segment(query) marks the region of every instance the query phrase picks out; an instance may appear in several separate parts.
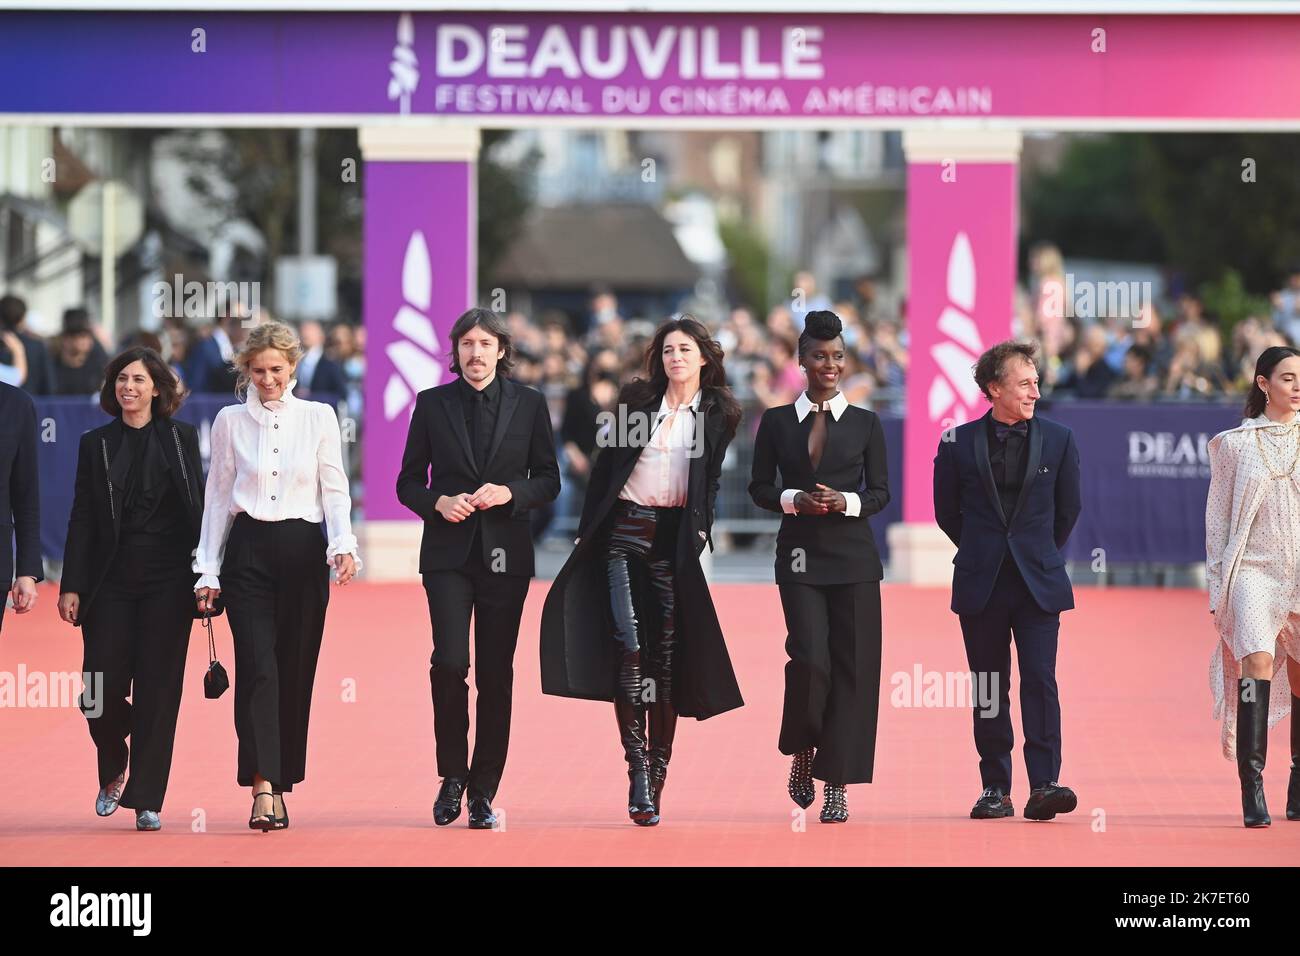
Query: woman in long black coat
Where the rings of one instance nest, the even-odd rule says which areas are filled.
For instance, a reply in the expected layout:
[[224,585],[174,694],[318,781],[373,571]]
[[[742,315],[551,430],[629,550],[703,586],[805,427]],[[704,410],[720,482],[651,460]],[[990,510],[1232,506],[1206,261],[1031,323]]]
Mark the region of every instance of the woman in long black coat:
[[699,557],[706,543],[712,546],[711,529],[723,458],[740,420],[740,408],[727,388],[721,348],[697,320],[684,316],[661,325],[646,352],[645,375],[622,389],[609,432],[603,435],[586,493],[576,547],[551,586],[543,610],[540,665],[544,694],[614,702],[630,778],[629,815],[640,826],[657,823],[678,714],[702,720],[743,704]]
[[95,812],[108,817],[119,805],[135,809],[137,830],[157,830],[169,776],[188,644],[193,621],[191,555],[198,542],[204,498],[198,436],[195,426],[170,418],[183,402],[184,388],[160,356],[150,348],[130,348],[108,364],[99,404],[114,420],[81,435],[73,503],[68,526],[59,603],[60,618],[83,631],[83,672],[102,675],[98,688],[90,686],[80,703],[97,751],[99,786]]

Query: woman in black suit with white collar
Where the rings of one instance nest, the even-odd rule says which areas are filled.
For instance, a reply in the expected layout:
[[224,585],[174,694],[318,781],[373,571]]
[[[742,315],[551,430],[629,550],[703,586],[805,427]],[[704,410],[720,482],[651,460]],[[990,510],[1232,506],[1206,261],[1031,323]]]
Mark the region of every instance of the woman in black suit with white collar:
[[825,781],[822,823],[847,821],[846,784],[872,781],[878,707],[881,651],[880,560],[867,518],[883,509],[889,501],[885,443],[877,414],[850,405],[838,388],[846,357],[839,318],[823,310],[809,313],[799,343],[799,358],[809,385],[794,403],[765,411],[756,438],[749,491],[758,506],[784,514],[777,539],[775,570],[788,631],[784,706],[778,749],[793,758],[788,788],[793,801],[805,809],[815,800],[813,777]]
[[162,358],[150,348],[131,348],[109,362],[99,404],[114,420],[82,435],[60,587],[59,614],[65,622],[82,628],[85,673],[103,675],[98,686],[90,685],[81,702],[98,755],[99,789],[95,812],[107,817],[120,805],[135,809],[137,830],[157,830],[170,769],[188,643],[193,621],[193,584],[190,560],[199,538],[204,501],[198,434],[193,425],[170,418],[181,404],[185,390]]

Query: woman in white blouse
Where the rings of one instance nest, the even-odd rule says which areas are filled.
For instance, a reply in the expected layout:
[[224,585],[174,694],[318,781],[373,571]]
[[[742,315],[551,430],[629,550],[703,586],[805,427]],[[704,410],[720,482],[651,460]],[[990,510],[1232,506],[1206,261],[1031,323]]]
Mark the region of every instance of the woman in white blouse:
[[1300,820],[1300,703],[1294,692],[1300,688],[1300,468],[1300,350],[1275,345],[1261,353],[1242,425],[1215,436],[1209,443],[1211,479],[1206,512],[1207,577],[1211,609],[1220,638],[1212,655],[1210,680],[1217,718],[1221,715],[1223,756],[1237,761],[1245,826],[1257,828],[1270,825],[1261,776],[1266,762],[1268,728],[1290,714],[1291,769],[1286,810],[1287,820]]
[[[304,779],[308,717],[327,604],[331,566],[340,585],[348,583],[361,566],[350,522],[351,501],[341,455],[341,433],[333,407],[293,397],[293,374],[302,352],[297,336],[286,324],[267,322],[254,327],[234,361],[239,374],[236,392],[247,394],[243,404],[222,408],[214,421],[201,538],[192,569],[201,575],[195,586],[199,609],[210,609],[219,595],[224,595],[235,646],[235,720],[238,739],[238,783],[252,788],[253,806],[249,827],[264,831],[287,828],[288,818],[282,795]],[[324,520],[329,540],[320,530]]]

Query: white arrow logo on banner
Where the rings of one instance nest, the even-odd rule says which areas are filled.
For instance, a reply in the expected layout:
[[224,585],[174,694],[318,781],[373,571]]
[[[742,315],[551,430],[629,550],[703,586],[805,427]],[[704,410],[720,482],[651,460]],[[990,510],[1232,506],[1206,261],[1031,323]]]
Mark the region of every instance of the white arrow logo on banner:
[[975,405],[981,393],[970,372],[971,366],[984,350],[978,328],[969,314],[974,309],[976,290],[976,267],[970,240],[965,232],[958,232],[950,251],[947,270],[947,305],[939,318],[938,327],[945,339],[932,347],[931,355],[940,372],[931,383],[928,395],[928,413],[932,422],[950,417],[955,425],[969,421],[969,409]]
[[419,229],[411,234],[405,253],[402,272],[403,303],[391,325],[401,338],[388,344],[384,352],[396,370],[388,377],[383,396],[384,418],[391,422],[404,412],[409,414],[416,393],[439,384],[442,376],[442,365],[436,357],[440,351],[433,323],[427,315],[432,300],[432,274],[430,257],[425,237]]

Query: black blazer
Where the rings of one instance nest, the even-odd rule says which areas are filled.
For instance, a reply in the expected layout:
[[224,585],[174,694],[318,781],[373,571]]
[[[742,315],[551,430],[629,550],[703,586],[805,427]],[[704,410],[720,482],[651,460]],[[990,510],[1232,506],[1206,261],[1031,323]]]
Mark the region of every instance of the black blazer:
[[1036,415],[1029,420],[1025,480],[1013,514],[1005,516],[990,465],[987,432],[991,410],[979,419],[946,432],[939,444],[934,467],[934,507],[936,522],[959,550],[955,556],[951,610],[962,615],[982,612],[991,594],[1008,548],[1037,604],[1048,613],[1074,608],[1072,588],[1061,552],[1081,512],[1079,451],[1069,428]]
[[[39,581],[43,579],[40,542],[39,489],[37,455],[37,428],[34,404],[30,396],[21,389],[0,382],[0,582],[7,591],[15,575],[30,576]],[[17,540],[16,563],[14,556],[14,536]]]
[[[119,490],[110,485],[109,470],[124,441],[124,427],[119,417],[81,435],[72,509],[69,520],[60,593],[77,593],[80,597],[79,620],[83,620],[115,556],[120,532],[122,501]],[[199,542],[204,503],[204,487],[197,430],[192,424],[155,415],[151,424],[168,460],[170,476],[189,517],[190,548],[196,548]]]
[[[481,528],[484,559],[491,567],[495,554],[505,558],[501,573],[531,577],[535,572],[529,510],[554,500],[559,492],[560,480],[548,407],[541,392],[501,377],[501,405],[483,473],[477,469],[465,424],[459,383],[454,381],[418,393],[396,486],[398,501],[424,520],[419,573],[460,568],[466,564],[476,528]],[[439,496],[475,492],[484,482],[509,486],[513,499],[505,505],[478,511],[462,522],[448,522],[434,509]]]
[[[783,514],[776,545],[775,578],[777,582],[822,585],[877,581],[883,578],[883,570],[868,518],[882,510],[889,502],[886,450],[881,422],[875,412],[849,405],[838,419],[828,419],[827,442],[818,468],[814,472],[808,453],[808,438],[814,417],[810,413],[800,423],[794,403],[768,409],[762,416],[755,442],[749,492],[756,505]],[[839,491],[859,493],[862,513],[854,518],[838,512],[821,515],[784,514],[780,501],[781,493],[788,487],[813,492],[819,482]]]

